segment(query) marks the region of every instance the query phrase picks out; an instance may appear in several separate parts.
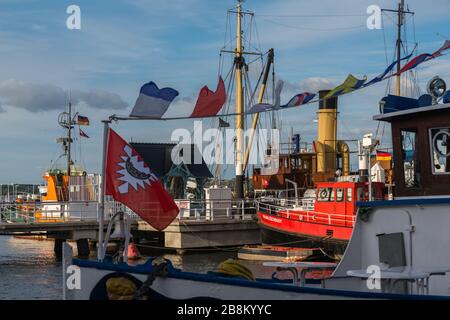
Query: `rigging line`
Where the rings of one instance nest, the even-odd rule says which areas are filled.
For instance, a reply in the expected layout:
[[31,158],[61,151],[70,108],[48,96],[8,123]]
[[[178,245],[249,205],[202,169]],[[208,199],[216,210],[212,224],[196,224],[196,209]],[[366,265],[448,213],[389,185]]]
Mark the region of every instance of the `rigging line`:
[[261,60],[262,61],[265,56],[268,55],[269,51],[267,51],[264,53],[263,54],[260,50],[261,54],[260,55],[252,60],[249,60],[251,61],[246,64],[249,65],[259,60]]
[[225,32],[224,39],[224,43],[223,47],[226,47],[227,43],[227,39],[229,24],[229,14],[227,11],[226,23]]
[[244,44],[244,48],[246,43],[247,44],[249,48],[254,50],[258,53],[256,54],[262,54],[262,53],[261,49],[256,47],[252,44],[249,41],[245,36],[242,36],[242,40]]
[[264,14],[258,14],[258,16],[263,17],[271,17],[290,18],[307,18],[326,17],[351,17],[351,16],[355,17],[359,17],[363,16],[365,17],[368,15],[362,14],[313,14],[293,15],[282,15]]
[[255,21],[255,35],[257,39],[257,42],[260,49],[261,47],[261,43],[259,33],[258,26],[256,22],[256,18]]
[[[235,71],[234,64],[232,70],[231,68],[231,73],[227,88],[227,92],[228,94],[233,91],[234,85],[235,75]],[[229,98],[227,97],[226,103],[226,107],[224,111],[226,111],[226,114],[228,114],[229,108],[231,104],[231,98]],[[229,116],[225,115],[226,118]]]
[[[386,68],[389,64],[387,50],[386,38],[385,29],[386,28],[382,28],[383,30],[383,38],[385,54],[386,64]],[[383,19],[384,13],[382,16],[382,24],[384,25]]]
[[257,81],[254,92],[253,93],[251,98],[253,102],[254,98],[254,97],[256,93],[257,89],[259,86],[261,82],[264,72],[264,70],[262,70]]
[[249,44],[253,43],[252,42],[252,36],[253,34],[252,29],[254,16],[252,16],[250,17],[249,30],[248,28],[249,32]]
[[398,21],[395,19],[393,18],[397,16],[393,14],[389,14],[383,11],[382,10],[383,15],[384,15],[395,25],[397,25]]
[[65,156],[64,152],[63,154],[60,154],[51,165],[49,169],[49,171],[53,169],[53,168],[56,164],[58,160]]
[[445,35],[439,32],[438,33],[437,31],[436,36],[440,37],[444,40],[448,40],[450,38]]
[[[257,51],[261,51],[261,47],[259,42],[258,46],[259,44],[259,47],[257,47],[254,45],[253,44],[253,22],[249,25],[247,29],[247,33],[245,33],[242,37],[245,42],[251,47]],[[247,39],[247,34],[249,35]],[[256,23],[255,24],[256,26]]]
[[266,54],[263,55],[258,57],[253,60],[251,60],[251,61],[246,64],[249,65],[250,65],[257,62],[262,60],[264,55]]
[[344,30],[348,30],[366,28],[367,26],[365,25],[361,25],[348,27],[334,28],[315,28],[301,27],[293,26],[277,22],[272,20],[267,19],[263,19],[270,23],[276,24],[284,27],[301,30],[316,31],[327,31]]
[[383,122],[382,128],[382,132],[380,140],[380,145],[384,144],[383,143],[384,134],[386,125],[386,122]]
[[380,121],[377,122],[377,127],[376,131],[375,138],[378,138],[379,129],[380,125]]

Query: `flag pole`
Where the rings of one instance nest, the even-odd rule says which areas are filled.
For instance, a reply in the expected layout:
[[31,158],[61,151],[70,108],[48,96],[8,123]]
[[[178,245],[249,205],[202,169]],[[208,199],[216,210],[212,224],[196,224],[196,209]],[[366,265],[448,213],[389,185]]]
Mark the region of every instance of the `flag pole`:
[[112,121],[111,118],[108,120],[102,120],[104,125],[103,134],[103,143],[102,166],[101,186],[100,191],[100,207],[98,213],[98,219],[99,227],[97,249],[97,256],[98,260],[103,260],[104,256],[103,248],[104,234],[105,198],[106,174],[106,158],[108,134],[109,125]]

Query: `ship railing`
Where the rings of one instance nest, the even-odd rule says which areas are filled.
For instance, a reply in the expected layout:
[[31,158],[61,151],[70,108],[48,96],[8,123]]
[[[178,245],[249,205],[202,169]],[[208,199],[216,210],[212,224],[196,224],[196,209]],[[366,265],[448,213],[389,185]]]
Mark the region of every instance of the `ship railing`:
[[180,210],[178,220],[183,221],[202,220],[206,221],[229,220],[237,219],[242,220],[254,220],[256,213],[256,207],[253,200],[208,200],[186,199],[176,199],[175,202]]
[[[290,195],[294,195],[296,190],[295,188],[287,188],[283,189],[255,189],[253,192],[255,201],[256,200],[260,198],[287,198],[289,194]],[[297,192],[306,190],[306,188],[299,188],[301,187],[297,188]]]
[[[20,203],[14,202],[4,203],[0,203],[0,223],[39,223],[58,222],[81,221],[98,221],[100,210],[100,203],[96,201],[81,201],[59,202],[28,202]],[[114,214],[119,211],[126,212],[130,220],[138,220],[138,216],[128,208],[115,201],[108,199],[105,203],[104,220],[109,221]]]
[[[15,202],[5,203],[0,203],[0,223],[35,223],[58,222],[81,221],[98,221],[100,209],[100,203],[96,201],[81,201],[59,202],[33,202],[19,203]],[[243,220],[254,220],[256,213],[256,207],[253,200],[192,200],[180,199],[182,200],[174,200],[180,209],[177,219],[180,221],[189,221],[194,220],[211,221],[236,219]],[[122,204],[109,197],[105,198],[104,221],[108,221],[118,212],[125,212],[129,220],[134,221],[142,220],[139,216],[130,209]]]
[[13,202],[0,202],[0,223],[18,223],[16,222],[29,223],[34,222],[34,213],[39,209],[38,203],[34,202],[22,202],[20,203],[15,201]]
[[281,206],[265,203],[260,202],[256,202],[257,211],[260,212],[267,213],[271,215],[279,216],[287,219],[299,221],[319,223],[324,224],[333,225],[354,226],[356,219],[356,215],[350,215],[334,213],[328,213],[311,210],[304,210],[300,208],[291,209],[285,206]]
[[311,197],[289,198],[281,198],[265,197],[261,197],[256,200],[260,203],[265,203],[288,208],[296,209],[313,210],[316,199],[315,197]]

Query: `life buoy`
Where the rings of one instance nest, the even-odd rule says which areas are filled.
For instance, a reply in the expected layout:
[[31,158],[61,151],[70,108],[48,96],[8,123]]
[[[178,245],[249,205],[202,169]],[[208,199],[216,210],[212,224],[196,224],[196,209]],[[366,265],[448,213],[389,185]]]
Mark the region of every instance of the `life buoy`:
[[319,193],[319,199],[327,199],[328,197],[328,190],[326,188],[322,189]]

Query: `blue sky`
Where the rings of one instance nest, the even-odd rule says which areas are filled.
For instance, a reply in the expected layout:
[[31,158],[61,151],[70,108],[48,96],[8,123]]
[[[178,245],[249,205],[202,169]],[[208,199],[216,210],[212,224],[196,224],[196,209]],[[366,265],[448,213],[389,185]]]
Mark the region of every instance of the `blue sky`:
[[[235,1],[201,0],[182,0],[160,1],[147,0],[113,1],[64,1],[0,0],[0,133],[2,137],[0,183],[21,182],[38,183],[41,179],[42,173],[59,154],[59,148],[54,139],[63,133],[57,122],[57,114],[63,111],[69,90],[75,105],[75,109],[91,119],[91,126],[84,129],[92,138],[82,140],[81,148],[77,145],[75,157],[91,171],[98,172],[100,168],[101,148],[101,120],[114,113],[128,115],[143,83],[154,80],[159,86],[171,86],[180,91],[180,98],[174,104],[178,112],[185,113],[193,108],[199,90],[204,84],[215,89],[218,73],[219,51],[223,45],[226,28],[226,11],[235,5]],[[366,25],[366,8],[373,3],[385,8],[395,8],[396,1],[351,0],[299,1],[282,0],[278,1],[246,0],[245,7],[255,12],[259,38],[258,45],[263,51],[275,47],[277,77],[287,82],[281,100],[286,101],[291,95],[304,90],[329,89],[338,84],[351,72],[358,77],[366,75],[370,77],[382,72],[392,57],[395,33],[392,17],[385,16],[383,30],[367,30]],[[450,0],[433,0],[432,4],[418,0],[409,0],[407,5],[416,12],[414,19],[408,20],[408,38],[410,48],[416,38],[419,52],[430,52],[438,48],[450,34],[448,19],[450,11]],[[364,133],[376,130],[377,123],[370,119],[378,111],[378,102],[386,91],[386,82],[340,98],[340,118],[339,137],[343,139],[358,139]],[[159,141],[168,142],[173,129],[182,127],[193,130],[193,121],[187,120],[172,122],[132,122],[115,124],[114,128],[128,140],[151,142]],[[316,105],[312,104],[295,110],[284,111],[279,114],[284,130],[292,126],[307,141],[314,139],[316,130],[315,117]],[[445,56],[418,67],[418,75],[422,87],[430,77],[438,74],[450,83],[450,56]],[[66,7],[72,4],[80,5],[82,30],[70,30],[66,29]],[[390,144],[386,131],[382,142]]]

